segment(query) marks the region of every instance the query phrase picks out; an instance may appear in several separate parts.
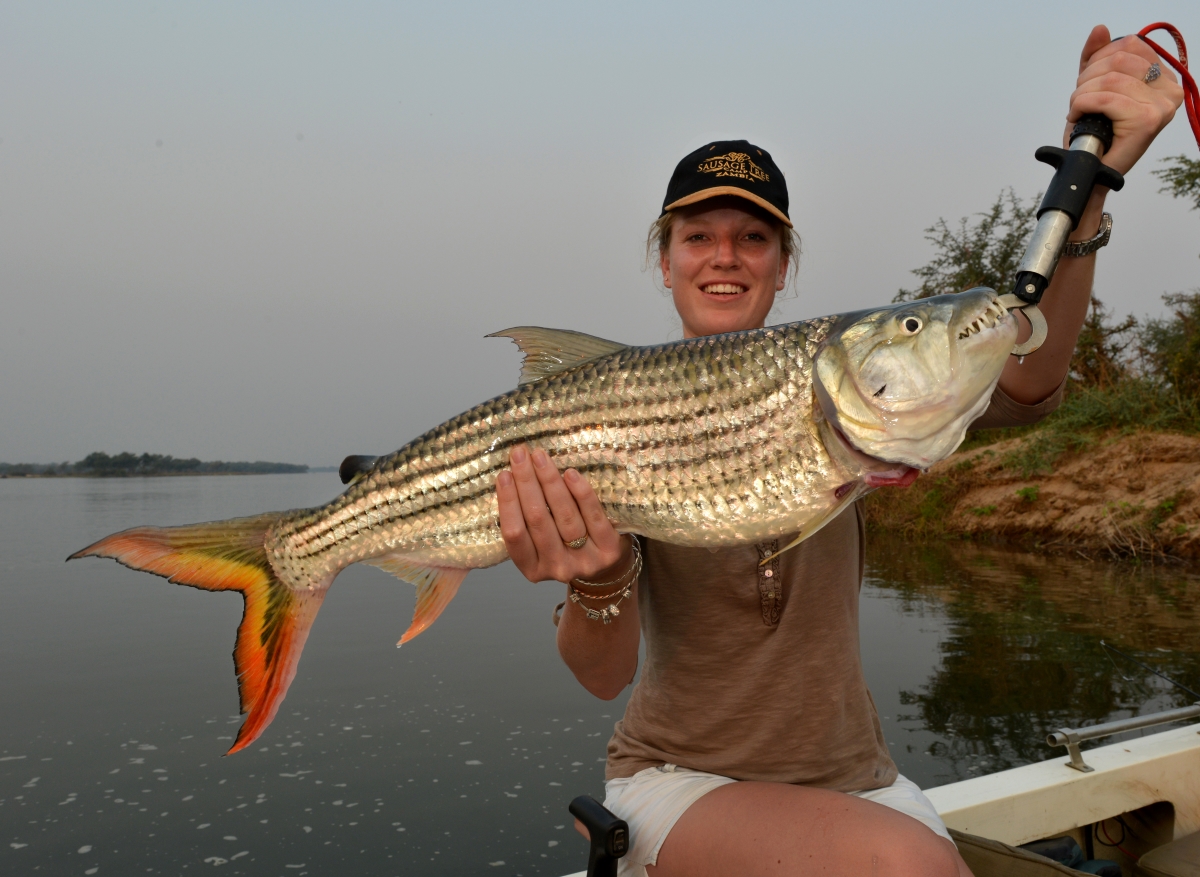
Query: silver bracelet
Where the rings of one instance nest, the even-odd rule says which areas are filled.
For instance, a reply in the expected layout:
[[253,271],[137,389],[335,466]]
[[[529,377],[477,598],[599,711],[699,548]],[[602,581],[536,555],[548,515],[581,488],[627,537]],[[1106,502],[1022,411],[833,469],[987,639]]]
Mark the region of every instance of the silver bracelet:
[[[576,589],[574,582],[586,585],[594,585],[602,583],[591,583],[576,579],[568,583],[569,592],[568,599],[582,609],[587,619],[600,621],[606,625],[620,615],[619,605],[625,599],[631,596],[633,584],[642,570],[643,560],[639,544],[635,536],[632,542],[634,557],[630,567],[615,580],[602,584],[606,586],[621,583],[621,587],[611,593],[602,595],[589,595]],[[618,596],[615,602],[602,609],[597,610],[582,604],[581,599],[608,600]],[[555,605],[552,615],[552,620],[555,626],[559,624],[561,613],[567,601]]]
[[[642,554],[638,551],[630,568],[621,578],[629,578],[629,583],[622,586],[618,591],[605,595],[598,595],[594,596],[581,593],[572,584],[568,583],[570,593],[568,599],[583,610],[587,619],[592,620],[600,620],[603,624],[608,624],[620,614],[619,605],[626,598],[631,596],[633,583],[640,573],[642,565]],[[618,599],[604,608],[599,610],[591,608],[582,604],[581,599],[607,600],[619,595]]]
[[1063,246],[1062,255],[1072,257],[1081,257],[1090,255],[1109,243],[1113,221],[1111,214],[1104,211],[1097,234],[1089,240],[1076,242],[1068,242]]
[[[632,584],[627,586],[620,591],[620,599],[601,610],[592,609],[581,604],[579,594],[572,586],[569,600],[577,605],[582,609],[589,620],[601,620],[604,624],[608,624],[620,614],[619,605],[625,598],[631,596]],[[567,601],[563,601],[556,605],[552,611],[552,621],[555,627],[559,625],[562,613]],[[611,593],[607,598],[616,595]]]
[[606,624],[611,623],[612,619],[620,615],[619,605],[623,600],[631,595],[632,585],[625,587],[620,593],[620,598],[605,608],[598,610],[580,604],[580,594],[571,587],[570,601],[580,606],[589,620],[599,620]]
[[619,584],[627,578],[634,567],[637,566],[640,571],[641,557],[641,551],[639,543],[636,537],[633,537],[631,541],[634,554],[634,559],[629,569],[613,580],[602,583],[591,582],[577,578],[571,580],[568,584],[575,583],[585,587],[607,587]]

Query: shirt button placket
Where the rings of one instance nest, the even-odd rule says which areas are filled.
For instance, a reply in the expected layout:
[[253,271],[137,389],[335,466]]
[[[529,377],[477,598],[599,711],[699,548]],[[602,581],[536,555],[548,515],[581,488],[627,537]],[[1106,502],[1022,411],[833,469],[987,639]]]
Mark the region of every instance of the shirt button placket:
[[[778,539],[756,545],[759,558],[757,577],[764,625],[777,626],[780,617],[781,601],[781,584],[779,580],[780,560],[779,556],[774,556],[779,549]],[[768,557],[772,559],[763,564]]]

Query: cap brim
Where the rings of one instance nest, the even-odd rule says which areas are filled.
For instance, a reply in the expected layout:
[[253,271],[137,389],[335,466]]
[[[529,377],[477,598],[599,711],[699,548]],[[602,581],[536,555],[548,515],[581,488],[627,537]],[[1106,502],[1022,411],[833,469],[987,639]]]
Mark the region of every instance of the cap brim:
[[734,186],[720,186],[702,190],[679,199],[664,207],[664,213],[682,207],[690,205],[719,196],[734,196],[744,198],[764,209],[784,223],[787,227],[792,228],[793,224],[789,217],[777,207],[764,199],[742,188]]

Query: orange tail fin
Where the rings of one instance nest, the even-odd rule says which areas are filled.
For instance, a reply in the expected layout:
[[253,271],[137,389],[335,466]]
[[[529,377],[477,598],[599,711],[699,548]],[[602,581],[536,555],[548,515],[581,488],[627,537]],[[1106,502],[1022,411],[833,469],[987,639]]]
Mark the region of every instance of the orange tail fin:
[[244,614],[237,633],[234,658],[239,687],[241,712],[248,715],[227,755],[253,744],[273,719],[296,672],[297,664],[308,634],[332,578],[311,590],[291,587],[276,574],[269,561],[263,544],[267,531],[280,515],[266,515],[172,528],[140,527],[116,533],[72,555],[68,560],[88,556],[109,557],[130,568],[162,575],[172,582],[213,591],[236,590],[244,596]]

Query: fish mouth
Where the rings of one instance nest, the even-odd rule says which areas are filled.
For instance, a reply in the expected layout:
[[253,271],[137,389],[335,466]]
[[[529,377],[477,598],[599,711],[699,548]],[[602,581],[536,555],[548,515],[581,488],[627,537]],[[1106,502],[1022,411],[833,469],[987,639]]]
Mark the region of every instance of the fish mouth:
[[987,303],[982,312],[969,321],[965,319],[960,325],[956,336],[959,341],[966,340],[989,329],[994,329],[1006,321],[1009,317],[1009,312],[993,297]]
[[704,284],[700,287],[701,291],[708,295],[725,296],[732,296],[739,295],[748,291],[748,287],[739,283],[724,282]]

